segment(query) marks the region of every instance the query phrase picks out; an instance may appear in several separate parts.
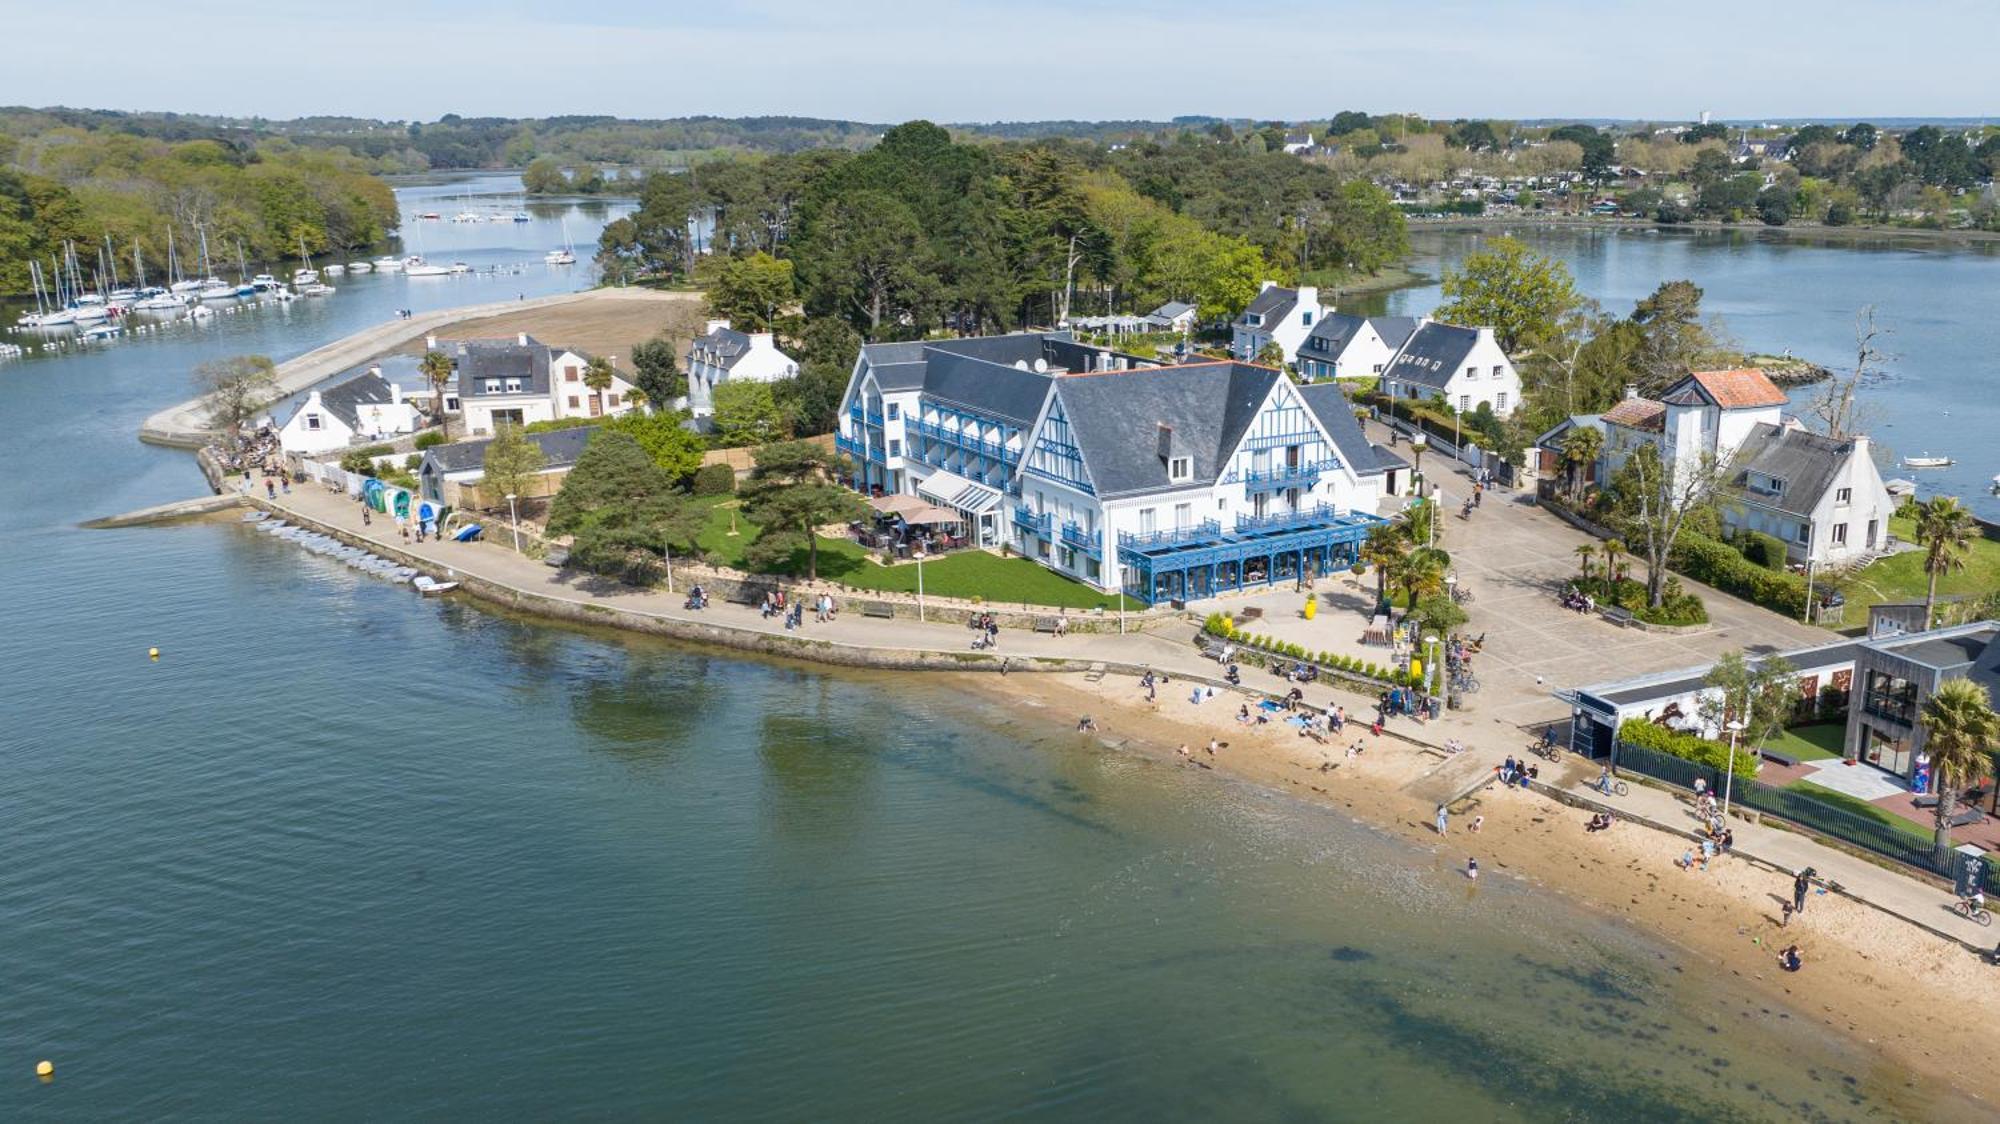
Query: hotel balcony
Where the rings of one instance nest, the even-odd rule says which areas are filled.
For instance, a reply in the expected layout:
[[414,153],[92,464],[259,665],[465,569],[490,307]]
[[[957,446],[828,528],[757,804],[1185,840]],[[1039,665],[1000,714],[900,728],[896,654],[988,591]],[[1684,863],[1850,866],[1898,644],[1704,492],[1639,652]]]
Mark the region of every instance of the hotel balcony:
[[1219,541],[1222,536],[1222,528],[1216,520],[1204,520],[1193,526],[1148,532],[1119,532],[1118,541],[1121,548],[1144,549]]
[[1102,542],[1101,533],[1084,529],[1081,525],[1074,522],[1066,522],[1061,526],[1060,540],[1063,544],[1084,552],[1088,557],[1101,558]]
[[1262,515],[1238,515],[1235,519],[1235,530],[1238,535],[1261,534],[1291,530],[1303,527],[1337,524],[1343,519],[1339,510],[1332,505],[1322,504],[1314,507],[1295,511],[1277,511]]
[[835,444],[838,451],[855,459],[865,459],[866,452],[861,442],[853,438],[845,436],[837,436]]
[[1013,521],[1016,525],[1045,538],[1050,537],[1053,523],[1052,515],[1047,512],[1037,514],[1025,505],[1017,505],[1014,509]]
[[1312,462],[1296,465],[1279,465],[1264,469],[1244,471],[1241,476],[1246,492],[1295,487],[1309,488],[1315,485],[1322,474],[1333,466],[1325,462]]

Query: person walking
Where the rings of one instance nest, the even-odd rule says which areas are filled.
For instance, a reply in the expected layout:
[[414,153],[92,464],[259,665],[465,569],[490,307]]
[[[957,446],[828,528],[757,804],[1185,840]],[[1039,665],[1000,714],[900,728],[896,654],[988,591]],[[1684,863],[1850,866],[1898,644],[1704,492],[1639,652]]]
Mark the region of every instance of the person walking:
[[1466,872],[1467,879],[1475,880],[1478,878],[1479,872],[1478,864],[1476,858],[1469,858],[1467,863]]
[[1440,804],[1437,809],[1435,824],[1436,830],[1439,835],[1445,835],[1448,831],[1449,814],[1446,805]]
[[1795,878],[1793,889],[1793,912],[1799,914],[1803,913],[1806,897],[1810,884],[1811,867],[1799,871]]

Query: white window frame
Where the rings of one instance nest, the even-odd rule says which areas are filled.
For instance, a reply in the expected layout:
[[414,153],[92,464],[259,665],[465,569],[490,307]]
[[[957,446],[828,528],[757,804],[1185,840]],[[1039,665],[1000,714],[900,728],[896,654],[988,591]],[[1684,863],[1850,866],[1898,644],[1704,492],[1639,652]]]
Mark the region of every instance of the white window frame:
[[1171,481],[1180,482],[1190,480],[1192,475],[1191,457],[1182,456],[1169,458],[1169,477]]

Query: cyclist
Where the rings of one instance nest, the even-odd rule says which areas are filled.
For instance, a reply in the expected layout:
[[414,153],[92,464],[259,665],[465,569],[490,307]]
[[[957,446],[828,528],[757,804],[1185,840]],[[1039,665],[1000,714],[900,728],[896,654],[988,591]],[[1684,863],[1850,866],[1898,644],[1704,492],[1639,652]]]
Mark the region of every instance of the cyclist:
[[1969,916],[1975,916],[1986,910],[1986,901],[1983,889],[1975,888],[1971,895],[1960,900],[1960,908]]
[[1608,795],[1611,793],[1611,782],[1608,767],[1601,769],[1599,777],[1595,783],[1595,787],[1601,792]]

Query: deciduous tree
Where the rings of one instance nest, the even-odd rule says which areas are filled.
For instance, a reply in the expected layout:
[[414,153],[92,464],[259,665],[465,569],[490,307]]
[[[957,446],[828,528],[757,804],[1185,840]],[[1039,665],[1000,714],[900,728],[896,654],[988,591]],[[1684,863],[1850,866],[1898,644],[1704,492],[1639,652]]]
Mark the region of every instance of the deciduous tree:
[[1511,353],[1527,341],[1549,338],[1556,334],[1556,322],[1583,304],[1567,266],[1562,261],[1535,253],[1517,239],[1502,237],[1493,240],[1486,249],[1467,257],[1461,269],[1445,271],[1441,289],[1449,301],[1437,311],[1437,318],[1454,324],[1493,327],[1500,346]]
[[764,446],[755,452],[755,467],[741,490],[745,516],[763,528],[746,552],[746,557],[759,568],[775,569],[784,567],[801,547],[806,553],[806,578],[817,579],[817,528],[830,523],[842,523],[858,518],[867,508],[858,495],[835,482],[844,475],[845,461],[832,451],[807,441],[787,441]]
[[240,438],[242,426],[267,406],[276,382],[275,364],[268,357],[260,355],[241,355],[202,363],[195,369],[195,381],[201,392],[201,401],[210,421],[225,428],[233,438]]
[[541,448],[512,424],[501,423],[483,453],[483,496],[491,503],[503,500],[506,495],[524,494],[529,483],[544,467],[547,459]]

